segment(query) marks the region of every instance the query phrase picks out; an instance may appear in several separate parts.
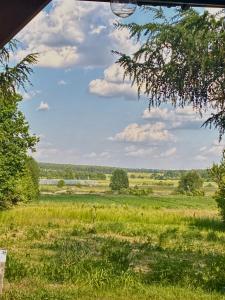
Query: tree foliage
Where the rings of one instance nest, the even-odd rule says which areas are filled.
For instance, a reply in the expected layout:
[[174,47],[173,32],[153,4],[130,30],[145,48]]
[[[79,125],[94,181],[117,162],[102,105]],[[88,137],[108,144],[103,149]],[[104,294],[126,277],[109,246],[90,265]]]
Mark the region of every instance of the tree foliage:
[[128,176],[125,170],[119,169],[117,169],[113,171],[110,181],[110,188],[114,191],[120,191],[122,189],[127,189],[129,186],[129,181]]
[[13,196],[14,202],[23,201],[21,202],[26,202],[38,199],[39,195],[39,170],[38,163],[31,157],[27,157],[25,164],[25,166],[21,175],[15,182],[15,187],[13,191]]
[[182,175],[178,185],[178,192],[183,193],[181,194],[193,195],[202,194],[202,192],[201,190],[203,186],[203,181],[201,177],[198,172],[193,170],[194,171],[187,172],[186,174]]
[[61,179],[61,180],[58,181],[57,186],[57,187],[61,188],[65,186],[65,181]]
[[225,223],[225,150],[223,153],[223,156],[220,164],[213,164],[212,168],[209,171],[210,174],[213,179],[217,184],[218,185],[218,189],[216,192],[214,197],[220,210],[221,215],[224,223]]
[[175,106],[183,107],[187,105],[192,105],[194,110],[202,114],[207,111],[213,111],[212,116],[203,124],[218,128],[220,137],[224,134],[225,128],[225,21],[224,16],[219,14],[213,15],[206,11],[200,13],[193,9],[185,10],[187,11],[177,10],[172,17],[168,17],[163,8],[156,9],[152,8],[146,11],[150,12],[152,21],[146,24],[141,25],[134,23],[117,25],[119,29],[127,28],[130,33],[130,37],[136,39],[141,45],[139,49],[132,55],[116,52],[120,57],[117,62],[124,68],[124,76],[132,79],[132,84],[137,85],[138,94],[147,96],[149,100],[149,108],[156,107],[168,102]]
[[10,65],[11,56],[14,52],[16,48],[16,44],[12,41],[7,47],[0,50],[0,133],[0,199],[1,205],[6,205],[11,203],[15,203],[21,200],[21,193],[18,193],[18,186],[17,184],[26,172],[30,172],[28,166],[29,162],[27,154],[28,150],[33,151],[38,139],[37,137],[29,133],[29,126],[23,114],[19,109],[18,106],[22,99],[22,97],[17,92],[19,88],[24,88],[29,81],[28,77],[32,71],[30,65],[36,62],[36,55],[29,55],[14,66]]

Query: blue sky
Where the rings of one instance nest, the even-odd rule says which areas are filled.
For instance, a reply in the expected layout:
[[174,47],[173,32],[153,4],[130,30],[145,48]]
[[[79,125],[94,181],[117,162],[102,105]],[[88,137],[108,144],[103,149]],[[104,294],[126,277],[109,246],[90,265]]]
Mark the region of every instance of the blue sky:
[[[122,70],[114,63],[117,58],[110,53],[112,49],[128,53],[132,53],[138,48],[138,44],[130,40],[126,30],[121,31],[115,30],[113,24],[117,19],[112,13],[108,4],[103,4],[65,0],[56,1],[38,15],[17,37],[23,44],[23,48],[18,51],[17,57],[21,59],[26,53],[39,52],[39,62],[35,69],[31,79],[33,86],[28,88],[27,93],[23,92],[24,99],[21,107],[30,124],[32,132],[40,136],[40,142],[34,155],[37,161],[63,163],[105,165],[124,167],[173,169],[194,168],[204,168],[209,166],[220,159],[223,145],[218,143],[218,135],[217,131],[201,128],[202,121],[190,107],[183,109],[176,109],[166,106],[148,111],[148,103],[146,99],[138,100],[135,87],[131,87],[128,81],[122,82]],[[128,21],[144,22],[152,17],[137,11]]]

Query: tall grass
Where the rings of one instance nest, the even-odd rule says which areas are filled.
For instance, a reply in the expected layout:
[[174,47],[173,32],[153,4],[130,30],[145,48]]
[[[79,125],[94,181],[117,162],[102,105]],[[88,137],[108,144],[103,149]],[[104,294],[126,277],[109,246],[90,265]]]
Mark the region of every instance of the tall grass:
[[7,264],[5,291],[2,299],[64,299],[129,299],[225,299],[225,232],[217,213],[216,206],[213,199],[209,197],[193,197],[175,196],[159,197],[155,196],[147,197],[79,195],[64,196],[43,196],[39,202],[25,206],[21,206],[9,211],[0,212],[0,247],[7,248],[9,253]]

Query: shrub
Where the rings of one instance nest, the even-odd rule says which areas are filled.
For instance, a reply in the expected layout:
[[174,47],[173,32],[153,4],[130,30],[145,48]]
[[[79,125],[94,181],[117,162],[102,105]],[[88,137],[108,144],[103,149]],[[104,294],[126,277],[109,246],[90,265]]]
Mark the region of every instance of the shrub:
[[120,190],[120,194],[124,194],[136,196],[148,196],[148,195],[153,193],[153,192],[152,188],[141,188],[137,186],[134,187],[126,189],[122,189]]
[[114,191],[120,191],[121,189],[125,189],[129,187],[129,181],[127,173],[124,170],[120,169],[116,169],[112,174],[112,176],[110,180],[110,188]]

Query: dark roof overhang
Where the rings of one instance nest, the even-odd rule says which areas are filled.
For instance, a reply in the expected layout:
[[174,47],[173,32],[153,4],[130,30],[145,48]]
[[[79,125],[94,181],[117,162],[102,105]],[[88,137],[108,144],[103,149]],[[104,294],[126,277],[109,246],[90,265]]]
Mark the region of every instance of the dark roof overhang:
[[[30,21],[48,4],[52,1],[50,0],[1,0],[0,5],[0,49],[8,42]],[[189,5],[195,7],[218,7],[225,8],[225,0],[167,0],[137,0],[138,5],[170,6],[185,6]],[[108,0],[91,0],[89,1],[107,2],[111,2]]]

